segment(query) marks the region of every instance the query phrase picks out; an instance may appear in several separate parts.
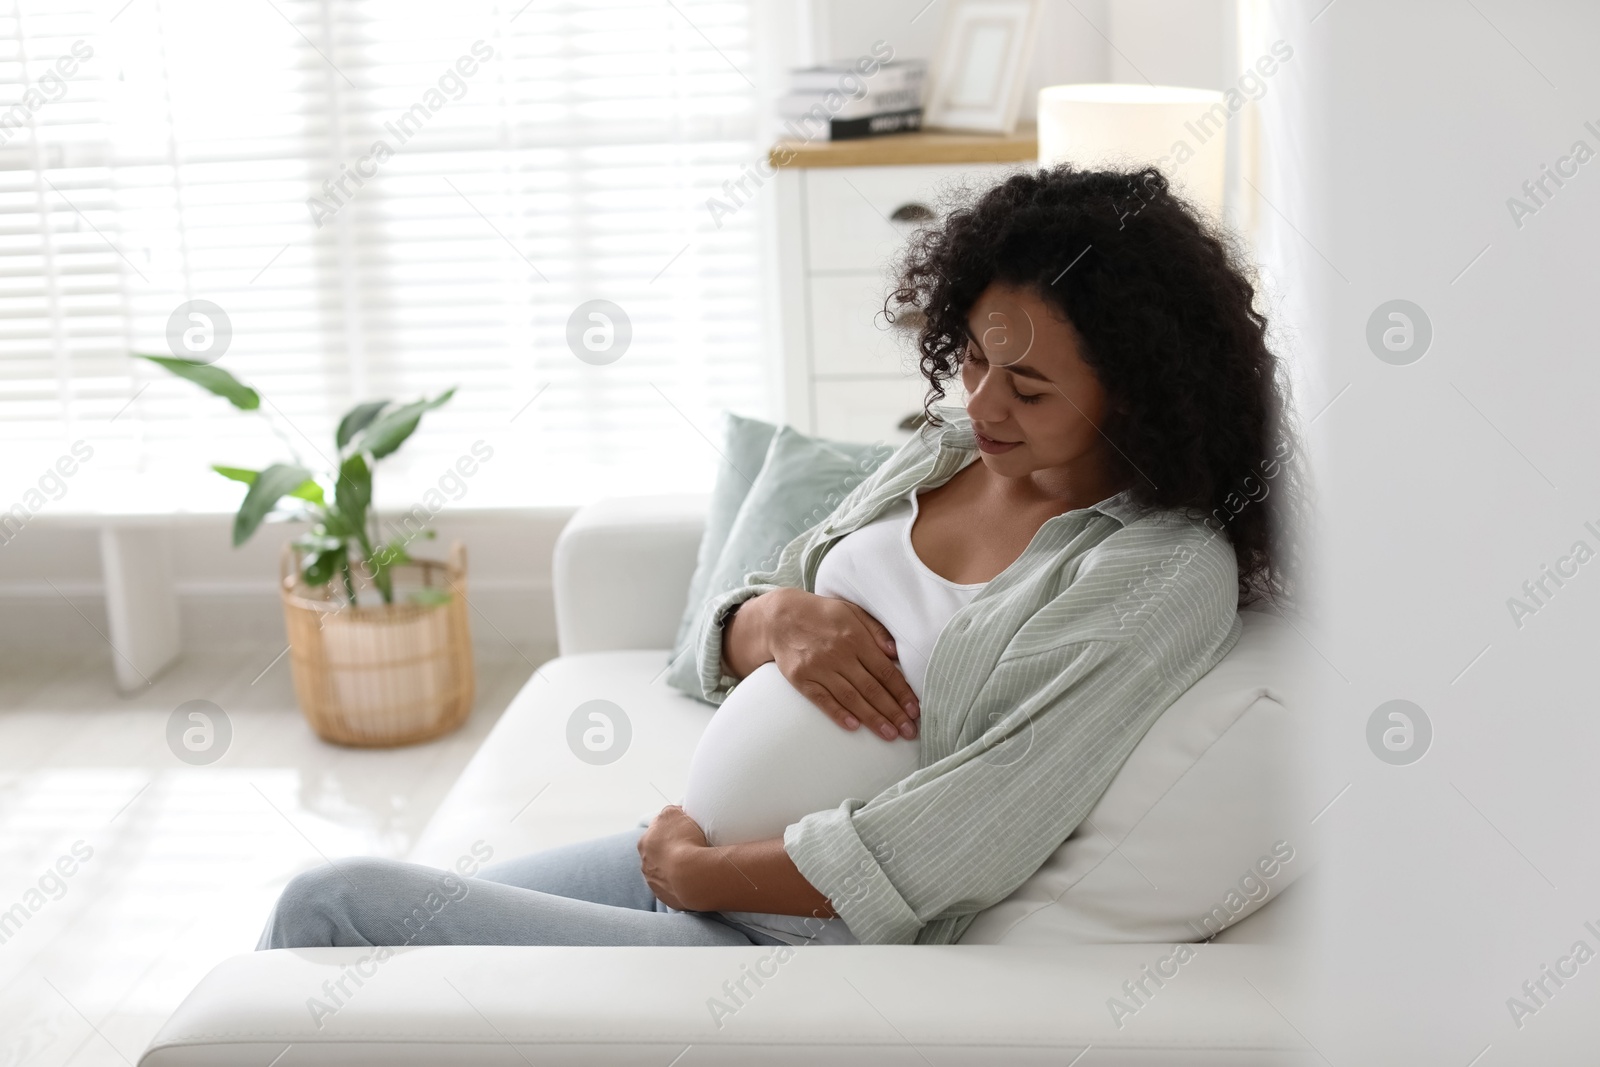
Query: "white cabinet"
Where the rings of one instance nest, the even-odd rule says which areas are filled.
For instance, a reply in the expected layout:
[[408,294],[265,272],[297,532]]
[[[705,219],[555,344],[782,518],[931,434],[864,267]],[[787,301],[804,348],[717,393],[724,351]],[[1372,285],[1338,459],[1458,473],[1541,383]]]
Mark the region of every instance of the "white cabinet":
[[[901,423],[920,412],[926,386],[917,370],[916,332],[912,322],[890,323],[884,311],[895,262],[918,225],[941,214],[956,200],[1033,164],[1031,130],[1017,137],[989,139],[910,135],[880,139],[884,144],[865,146],[859,142],[805,146],[802,162],[778,168],[776,183],[778,211],[778,313],[781,320],[784,420],[807,432],[846,440],[900,442],[907,434]],[[881,162],[898,155],[927,157],[929,143],[964,145],[957,162]],[[845,152],[864,162],[844,166],[828,157]],[[958,390],[949,387],[948,403],[957,402]]]
[[813,390],[815,416],[809,432],[831,439],[862,442],[891,441],[898,443],[910,432],[899,429],[899,421],[922,411],[926,389],[925,381],[919,376],[902,375],[891,377],[816,380]]
[[830,377],[882,377],[900,374],[914,365],[916,335],[904,314],[896,314],[892,325],[885,313],[886,283],[879,274],[855,273],[813,274],[808,280],[808,311],[813,372]]

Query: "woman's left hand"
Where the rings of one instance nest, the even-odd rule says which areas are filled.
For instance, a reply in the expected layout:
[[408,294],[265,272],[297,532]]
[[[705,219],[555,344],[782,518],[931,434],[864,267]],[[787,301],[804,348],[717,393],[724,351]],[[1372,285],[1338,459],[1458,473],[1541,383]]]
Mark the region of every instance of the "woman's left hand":
[[680,806],[672,805],[665,808],[655,817],[637,843],[643,876],[656,898],[676,910],[704,910],[695,906],[693,890],[688,875],[694,859],[704,854],[700,850],[709,849],[709,844],[701,828]]

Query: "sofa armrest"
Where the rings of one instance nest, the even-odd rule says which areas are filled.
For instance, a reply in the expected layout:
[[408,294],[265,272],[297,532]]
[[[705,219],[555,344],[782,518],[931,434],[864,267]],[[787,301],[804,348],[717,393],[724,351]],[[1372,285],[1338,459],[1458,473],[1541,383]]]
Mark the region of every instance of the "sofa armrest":
[[699,548],[709,496],[702,494],[607,498],[581,508],[558,536],[553,555],[554,602],[560,654],[636,649],[669,649],[673,644]]
[[[1318,1060],[1286,1019],[1306,1012],[1283,954],[1262,946],[1201,944],[1160,983],[1144,976],[1173,945],[1083,945],[1069,950],[1013,947],[587,948],[438,947],[401,949],[383,961],[371,961],[374,949],[279,950],[229,958],[209,973],[162,1028],[140,1061],[141,1067],[262,1067],[292,1045],[294,1064],[536,1064],[666,1065],[693,1047],[684,1064],[1065,1064],[1092,1045],[1096,1061],[1130,1065],[1305,1065]],[[1129,997],[1123,982],[1144,983],[1145,998]],[[1114,1016],[1112,997],[1130,1009]]]

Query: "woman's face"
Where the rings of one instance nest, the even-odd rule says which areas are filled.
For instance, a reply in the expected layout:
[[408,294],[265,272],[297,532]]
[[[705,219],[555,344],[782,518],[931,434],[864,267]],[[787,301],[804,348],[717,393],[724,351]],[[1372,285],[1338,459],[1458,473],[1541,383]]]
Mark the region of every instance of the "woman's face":
[[968,314],[969,341],[960,372],[967,396],[966,409],[977,434],[983,462],[995,473],[1015,478],[1054,469],[1075,473],[1078,481],[1105,477],[1107,442],[1098,430],[1108,407],[1108,396],[1082,354],[1083,343],[1072,324],[1030,288],[995,282],[982,293]]

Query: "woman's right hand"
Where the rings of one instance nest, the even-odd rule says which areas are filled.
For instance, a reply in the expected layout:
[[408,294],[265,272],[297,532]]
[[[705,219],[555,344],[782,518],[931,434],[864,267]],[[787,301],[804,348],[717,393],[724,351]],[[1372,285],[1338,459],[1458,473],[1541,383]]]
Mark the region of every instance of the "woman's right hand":
[[735,616],[723,643],[730,666],[739,667],[732,652],[739,645],[739,658],[747,664],[759,657],[761,662],[773,661],[791,684],[843,728],[854,730],[863,724],[887,740],[916,738],[920,705],[896,662],[894,642],[886,629],[868,612],[847,600],[821,596],[798,589],[780,588],[747,601]]

